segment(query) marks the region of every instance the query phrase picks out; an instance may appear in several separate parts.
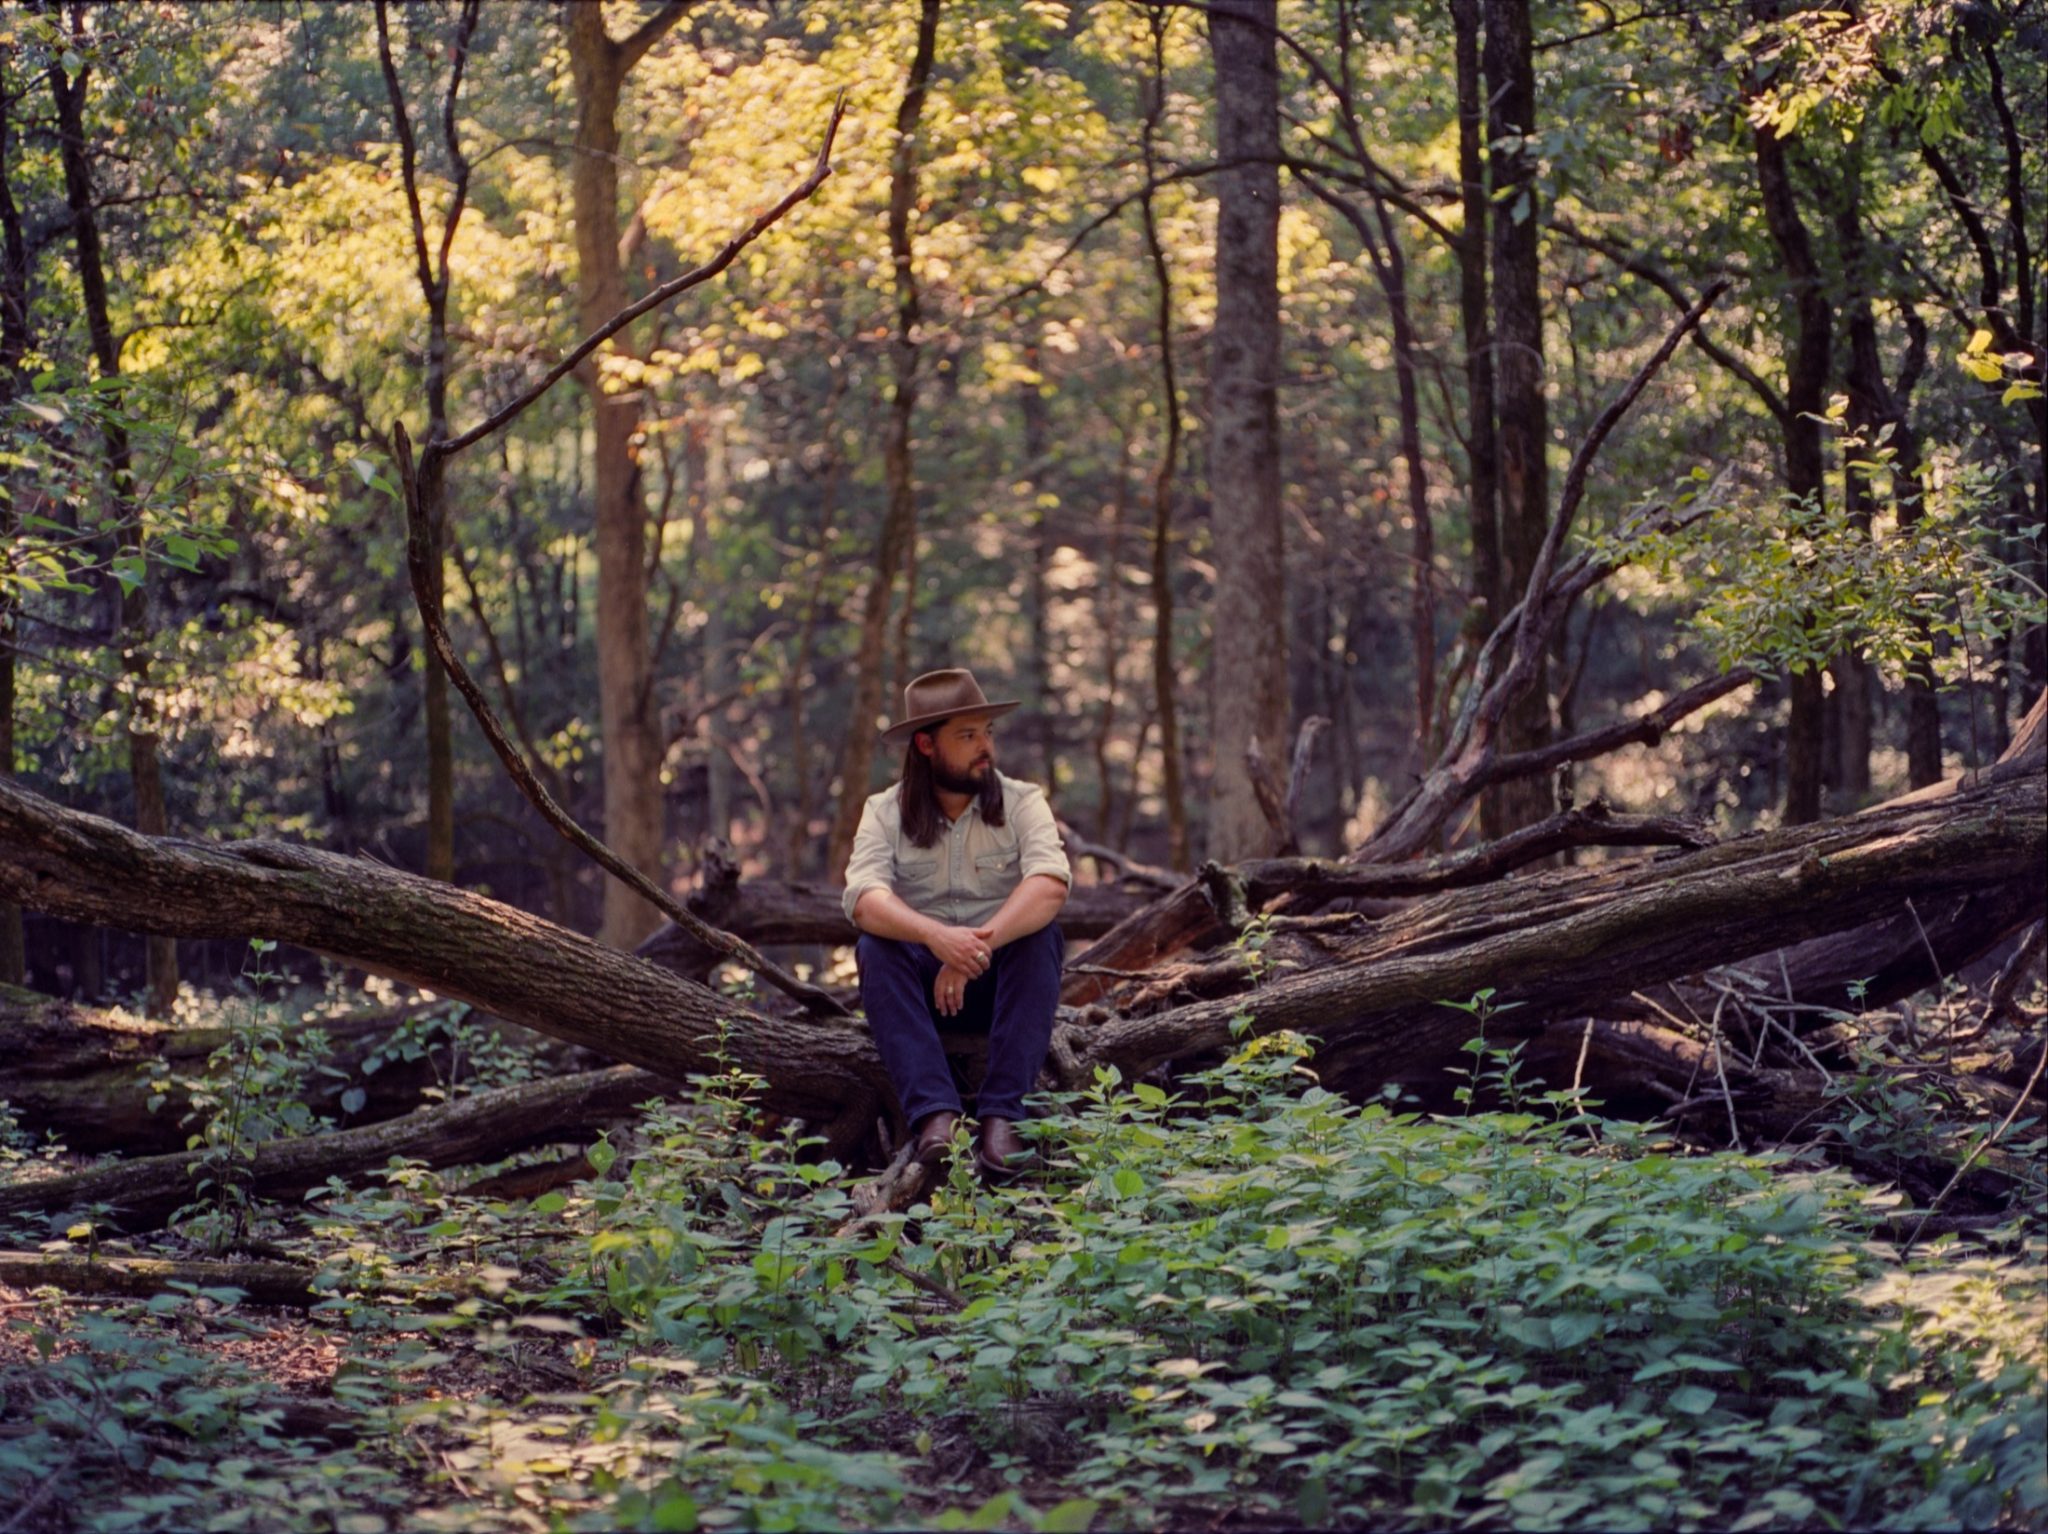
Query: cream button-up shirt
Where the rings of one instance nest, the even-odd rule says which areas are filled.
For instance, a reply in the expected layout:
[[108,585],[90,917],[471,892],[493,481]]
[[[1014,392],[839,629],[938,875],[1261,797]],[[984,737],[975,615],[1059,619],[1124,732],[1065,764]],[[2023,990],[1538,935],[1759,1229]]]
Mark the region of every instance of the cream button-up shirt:
[[976,801],[928,848],[916,847],[904,834],[895,784],[867,799],[848,864],[842,907],[850,921],[861,895],[874,888],[890,889],[916,911],[953,925],[976,927],[991,919],[1025,877],[1048,874],[1071,886],[1071,871],[1050,806],[1040,787],[997,773],[1004,801],[1004,825],[985,822]]

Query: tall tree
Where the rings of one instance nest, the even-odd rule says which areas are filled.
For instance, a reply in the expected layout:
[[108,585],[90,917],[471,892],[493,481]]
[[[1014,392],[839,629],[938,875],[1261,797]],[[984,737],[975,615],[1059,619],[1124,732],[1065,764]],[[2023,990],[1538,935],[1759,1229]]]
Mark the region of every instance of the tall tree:
[[1153,478],[1150,554],[1150,586],[1154,607],[1152,666],[1154,708],[1160,729],[1163,795],[1168,823],[1169,864],[1180,871],[1190,866],[1177,702],[1178,680],[1175,652],[1172,548],[1175,482],[1182,434],[1180,393],[1177,379],[1171,275],[1159,230],[1154,198],[1158,133],[1166,102],[1165,41],[1172,14],[1162,7],[1149,13],[1153,65],[1141,139],[1145,185],[1140,202],[1141,222],[1155,289],[1154,313],[1160,357],[1163,439],[1160,459]]
[[921,311],[910,226],[918,195],[918,134],[934,56],[941,0],[921,0],[916,42],[898,109],[891,169],[888,229],[897,321],[891,347],[892,393],[883,446],[887,501],[873,568],[864,597],[855,671],[854,701],[840,761],[840,796],[829,848],[828,872],[836,876],[844,869],[867,793],[876,739],[875,722],[882,708],[882,676],[892,592],[899,569],[907,573],[904,615],[898,630],[898,680],[908,682],[908,614],[914,603],[914,555],[917,521],[912,432],[918,389]]
[[1210,483],[1217,575],[1212,617],[1212,767],[1209,822],[1209,855],[1224,862],[1264,854],[1275,844],[1245,761],[1246,749],[1256,738],[1272,761],[1285,760],[1289,696],[1277,385],[1280,363],[1278,256],[1280,144],[1275,0],[1219,0],[1210,7],[1209,34],[1214,67],[1217,157],[1216,310],[1211,339]]
[[[659,884],[666,838],[660,770],[663,752],[651,675],[645,513],[635,442],[641,419],[641,391],[610,387],[604,365],[605,352],[627,350],[627,332],[586,362],[577,373],[593,403],[593,526],[599,578],[596,614],[605,837],[623,859]],[[566,4],[562,12],[578,109],[571,184],[578,264],[578,315],[587,334],[627,306],[618,202],[620,150],[618,111],[623,86],[634,65],[684,15],[688,5],[672,0],[622,40],[608,35],[601,4]],[[616,946],[631,947],[660,923],[659,913],[618,879],[606,879],[601,937]]]
[[[1757,181],[1767,226],[1788,280],[1793,326],[1784,395],[1787,409],[1781,425],[1787,493],[1818,511],[1825,497],[1825,468],[1821,420],[1832,357],[1833,314],[1812,241],[1800,212],[1785,140],[1772,124],[1753,128]],[[1820,816],[1823,762],[1823,690],[1820,668],[1809,666],[1789,679],[1790,715],[1787,728],[1785,818],[1791,825],[1813,821]],[[1755,8],[1759,22],[1775,19],[1773,0],[1759,0]]]
[[1466,355],[1467,391],[1467,505],[1473,564],[1472,591],[1486,627],[1502,613],[1495,408],[1495,365],[1487,280],[1490,201],[1483,154],[1487,125],[1485,89],[1481,71],[1481,0],[1451,0],[1454,33],[1454,74],[1459,123],[1458,154],[1463,226],[1457,248],[1460,311]]
[[[1534,568],[1548,527],[1548,427],[1539,249],[1540,216],[1537,157],[1530,139],[1536,127],[1536,94],[1530,0],[1485,0],[1484,73],[1488,95],[1492,190],[1491,228],[1493,345],[1496,385],[1500,583],[1497,612],[1519,600]],[[1483,811],[1487,833],[1495,837],[1541,818],[1552,809],[1548,783],[1522,779],[1488,792]],[[1551,739],[1546,659],[1538,657],[1534,684],[1511,709],[1504,723],[1500,747],[1509,752],[1537,748]]]
[[[125,728],[136,828],[146,835],[164,836],[168,830],[156,712],[149,679],[150,593],[143,518],[134,477],[130,436],[119,408],[106,415],[104,429],[110,503],[108,510],[119,548],[115,569],[124,569],[115,622],[126,697]],[[120,348],[113,326],[85,118],[91,67],[85,60],[92,48],[85,5],[73,3],[66,14],[74,47],[51,59],[49,74],[81,300],[98,375],[108,382],[120,378]],[[174,939],[153,935],[146,940],[146,990],[151,1014],[168,1015],[179,989],[178,956]]]
[[[28,272],[29,262],[24,227],[12,191],[15,96],[11,78],[0,78],[0,406],[13,399],[22,387],[30,341]],[[16,637],[19,605],[11,582],[0,574],[0,779],[13,776],[16,699]],[[0,902],[0,984],[19,985],[25,979],[26,955],[22,908],[14,902]],[[16,513],[12,495],[0,494],[0,550],[4,548],[14,529]]]
[[[452,285],[451,249],[466,201],[470,169],[457,140],[455,105],[479,13],[478,0],[466,0],[450,45],[451,67],[442,123],[453,185],[442,228],[438,263],[430,250],[417,173],[418,148],[392,47],[387,3],[379,0],[375,13],[380,59],[401,153],[416,272],[429,320],[424,386],[428,404],[427,445],[437,445],[449,438],[449,387],[448,311]],[[429,878],[454,880],[454,754],[451,710],[447,673],[429,646],[424,658],[423,709],[427,754],[428,813],[425,870]],[[430,539],[439,557],[449,542],[441,494],[428,494]],[[430,568],[437,600],[441,599],[444,576],[442,559],[437,557]],[[426,474],[437,479],[444,469],[440,457],[428,454]]]

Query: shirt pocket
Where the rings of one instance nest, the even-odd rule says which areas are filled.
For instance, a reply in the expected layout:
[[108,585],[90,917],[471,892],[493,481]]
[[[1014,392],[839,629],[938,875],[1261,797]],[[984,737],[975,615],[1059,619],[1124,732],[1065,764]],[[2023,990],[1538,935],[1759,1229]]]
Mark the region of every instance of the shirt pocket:
[[1005,900],[1020,882],[1021,847],[1014,843],[979,854],[974,857],[974,877],[977,896],[984,899]]
[[914,907],[921,909],[942,899],[947,894],[944,860],[940,848],[923,849],[907,846],[894,856],[893,885],[898,896]]

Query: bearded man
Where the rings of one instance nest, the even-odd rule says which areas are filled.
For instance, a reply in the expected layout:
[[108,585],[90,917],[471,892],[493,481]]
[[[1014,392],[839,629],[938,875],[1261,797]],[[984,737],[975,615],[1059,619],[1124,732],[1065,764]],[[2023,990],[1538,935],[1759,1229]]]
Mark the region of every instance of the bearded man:
[[1016,1127],[1050,1046],[1065,944],[1055,920],[1068,894],[1072,875],[1052,812],[1040,787],[1001,775],[995,768],[994,719],[1020,706],[1014,701],[990,703],[969,671],[948,668],[917,677],[905,689],[902,716],[882,733],[883,742],[906,748],[900,781],[867,799],[848,864],[843,907],[861,932],[857,951],[863,1008],[923,1163],[936,1167],[949,1152],[963,1109],[939,1035],[942,1024],[988,1033],[987,1068],[977,1100],[977,1168],[986,1179],[1006,1180],[1030,1158]]

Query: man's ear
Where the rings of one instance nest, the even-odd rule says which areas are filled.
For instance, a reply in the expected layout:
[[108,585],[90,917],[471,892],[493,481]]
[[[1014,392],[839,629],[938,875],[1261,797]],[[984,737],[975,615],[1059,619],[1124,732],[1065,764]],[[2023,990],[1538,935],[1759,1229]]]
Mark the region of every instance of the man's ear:
[[913,734],[912,740],[918,751],[929,760],[935,752],[935,737],[928,731],[918,731]]

